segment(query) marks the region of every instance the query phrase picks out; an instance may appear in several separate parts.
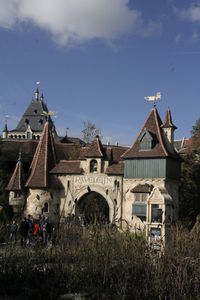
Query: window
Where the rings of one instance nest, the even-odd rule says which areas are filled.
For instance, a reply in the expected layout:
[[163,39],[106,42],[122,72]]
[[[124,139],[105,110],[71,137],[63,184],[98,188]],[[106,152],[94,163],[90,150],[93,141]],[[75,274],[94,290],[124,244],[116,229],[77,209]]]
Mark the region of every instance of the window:
[[25,123],[28,125],[29,124],[29,120],[27,119],[25,119]]
[[35,108],[34,113],[37,114],[37,109],[36,110]]
[[30,132],[27,132],[27,139],[30,139]]
[[43,211],[44,213],[48,213],[49,211],[49,205],[46,201],[44,204],[44,207]]
[[147,196],[150,194],[144,193],[135,193],[135,202],[146,202],[147,200]]
[[41,119],[40,118],[39,122],[42,126],[43,123],[43,120]]
[[132,215],[135,215],[139,217],[146,217],[146,203],[134,203],[132,206]]
[[17,191],[15,191],[14,194],[14,198],[20,197],[21,195],[21,193]]
[[91,160],[90,163],[90,172],[92,173],[97,172],[97,161],[95,160]]
[[152,148],[153,142],[153,138],[149,131],[148,132],[145,128],[144,130],[140,136],[139,138],[140,146],[140,150],[144,151],[149,150],[153,149]]
[[157,204],[152,204],[151,207],[151,222],[156,222],[161,223],[162,221],[162,209],[158,207],[160,206]]
[[135,215],[142,219],[144,221],[146,221],[146,204],[147,198],[149,194],[147,193],[134,193],[135,197],[135,200],[133,204],[132,205],[132,215]]

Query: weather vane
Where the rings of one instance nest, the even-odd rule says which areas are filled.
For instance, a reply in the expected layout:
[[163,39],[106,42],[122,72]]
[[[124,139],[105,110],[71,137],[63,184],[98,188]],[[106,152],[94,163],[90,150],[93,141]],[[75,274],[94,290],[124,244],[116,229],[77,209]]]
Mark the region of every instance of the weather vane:
[[156,101],[161,100],[161,92],[160,91],[155,94],[156,95],[148,96],[144,97],[144,99],[148,101],[153,102],[153,105],[155,108],[156,104],[155,106]]

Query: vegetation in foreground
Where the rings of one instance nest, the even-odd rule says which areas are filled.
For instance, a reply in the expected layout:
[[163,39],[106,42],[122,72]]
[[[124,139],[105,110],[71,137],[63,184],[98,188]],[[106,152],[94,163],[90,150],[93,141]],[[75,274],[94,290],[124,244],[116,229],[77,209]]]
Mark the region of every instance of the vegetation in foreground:
[[191,233],[181,227],[172,228],[171,237],[171,244],[159,255],[149,249],[143,235],[135,234],[128,232],[122,233],[108,226],[93,226],[88,229],[76,226],[70,228],[63,225],[58,229],[57,244],[49,248],[29,249],[22,249],[18,246],[12,244],[0,249],[0,295],[6,299],[50,299],[58,299],[62,295],[68,293],[80,293],[83,299],[185,299],[200,299],[200,238],[198,228]]

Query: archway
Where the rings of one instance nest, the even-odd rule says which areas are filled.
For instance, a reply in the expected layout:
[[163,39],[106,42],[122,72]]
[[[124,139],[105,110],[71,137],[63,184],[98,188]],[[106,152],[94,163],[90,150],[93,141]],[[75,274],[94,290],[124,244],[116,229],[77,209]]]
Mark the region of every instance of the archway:
[[109,223],[109,207],[107,202],[104,197],[100,194],[94,191],[90,191],[82,196],[79,200],[76,205],[76,212],[75,210],[76,215],[84,225],[86,224],[105,223]]

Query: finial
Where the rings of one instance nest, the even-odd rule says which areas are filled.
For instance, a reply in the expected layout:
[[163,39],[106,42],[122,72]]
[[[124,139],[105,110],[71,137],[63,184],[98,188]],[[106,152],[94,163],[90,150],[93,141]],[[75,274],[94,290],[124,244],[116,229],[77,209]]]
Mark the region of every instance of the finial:
[[18,163],[19,162],[21,162],[21,151],[19,151]]
[[157,92],[155,95],[149,96],[145,96],[144,99],[148,101],[153,102],[153,106],[155,109],[156,105],[156,101],[161,100],[161,92]]
[[39,89],[38,88],[40,83],[38,80],[36,83],[37,88],[36,86],[35,96],[35,100],[38,101],[39,99]]
[[66,137],[68,137],[68,134],[69,128],[66,128]]

